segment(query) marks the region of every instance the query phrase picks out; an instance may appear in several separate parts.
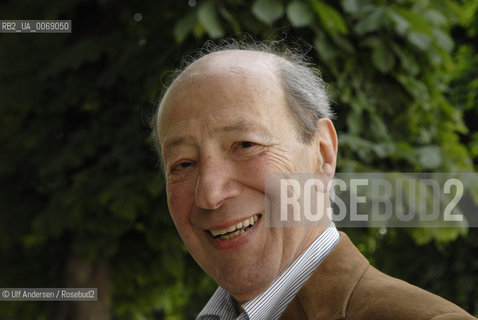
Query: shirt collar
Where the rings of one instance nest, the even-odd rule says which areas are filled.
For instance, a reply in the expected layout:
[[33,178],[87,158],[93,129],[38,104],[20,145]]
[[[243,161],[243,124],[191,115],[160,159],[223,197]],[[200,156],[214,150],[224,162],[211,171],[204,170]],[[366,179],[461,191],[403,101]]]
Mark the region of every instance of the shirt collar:
[[[281,273],[269,286],[265,291],[253,299],[243,304],[242,307],[245,313],[241,314],[241,318],[247,319],[246,314],[250,320],[261,319],[277,319],[301,287],[310,277],[313,272],[333,248],[338,241],[340,236],[333,223],[300,255],[295,259],[291,265],[281,272]],[[225,289],[219,287],[196,319],[201,320],[230,320],[237,319],[236,309],[232,297]]]
[[232,296],[224,289],[222,287],[218,287],[208,302],[198,316],[196,320],[231,320],[236,319],[236,310],[235,303]]

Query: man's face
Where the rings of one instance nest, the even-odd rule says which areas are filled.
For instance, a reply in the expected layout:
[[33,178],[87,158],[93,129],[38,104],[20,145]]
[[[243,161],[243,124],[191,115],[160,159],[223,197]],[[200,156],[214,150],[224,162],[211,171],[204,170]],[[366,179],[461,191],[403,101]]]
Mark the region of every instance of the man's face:
[[256,296],[266,288],[274,278],[302,252],[318,234],[317,228],[269,228],[265,226],[265,172],[320,172],[323,160],[320,154],[320,144],[313,143],[309,145],[299,142],[296,125],[286,105],[280,81],[274,71],[274,66],[268,55],[251,52],[227,51],[207,56],[188,69],[171,88],[163,100],[161,107],[159,138],[161,143],[167,183],[166,187],[170,212],[181,238],[196,261],[218,284],[230,292],[241,303]]

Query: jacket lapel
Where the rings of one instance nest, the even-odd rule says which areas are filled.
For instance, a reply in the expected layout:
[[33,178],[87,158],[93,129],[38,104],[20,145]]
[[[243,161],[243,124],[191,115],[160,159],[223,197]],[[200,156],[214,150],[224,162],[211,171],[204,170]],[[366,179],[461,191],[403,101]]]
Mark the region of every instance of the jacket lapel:
[[288,306],[280,318],[280,320],[292,320],[305,319],[309,320],[330,319],[344,319],[346,314],[347,304],[358,282],[365,271],[369,266],[367,259],[360,253],[350,240],[346,234],[340,232],[341,237],[339,241],[331,252],[321,263]]

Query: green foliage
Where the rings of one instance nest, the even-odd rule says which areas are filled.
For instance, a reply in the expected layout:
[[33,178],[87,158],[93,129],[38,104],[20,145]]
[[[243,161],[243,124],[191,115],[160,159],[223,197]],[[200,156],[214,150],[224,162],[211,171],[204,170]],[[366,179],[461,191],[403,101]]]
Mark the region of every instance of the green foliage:
[[[32,35],[0,34],[0,41],[0,210],[0,259],[2,263],[0,281],[4,287],[61,287],[65,261],[72,252],[90,261],[106,259],[110,262],[115,319],[193,318],[215,288],[212,280],[205,276],[183,247],[169,216],[147,123],[168,71],[175,68],[181,55],[200,46],[206,39],[218,39],[239,32],[247,32],[258,38],[296,40],[313,45],[309,54],[322,73],[337,113],[336,126],[339,133],[338,169],[344,172],[365,171],[474,171],[478,162],[478,110],[477,1],[458,2],[345,0],[337,1],[313,0],[256,0],[252,2],[240,0],[184,2],[174,1],[145,1],[140,4],[115,4],[110,1],[39,2],[23,1],[0,6],[2,17],[37,17],[73,20],[73,33],[69,35]],[[389,272],[446,296],[474,313],[478,307],[473,299],[477,294],[476,230],[453,229],[371,230],[346,230],[370,260]],[[0,313],[12,319],[44,319],[55,305],[33,304],[1,304]],[[143,16],[139,22],[133,18],[137,11]]]
[[202,24],[206,30],[209,36],[214,39],[223,37],[224,33],[216,12],[213,1],[206,1],[208,2],[201,3],[198,9],[198,14],[199,20]]
[[343,18],[339,12],[331,6],[323,2],[318,0],[314,0],[312,3],[313,8],[320,20],[321,25],[327,33],[333,34],[338,33],[344,34],[349,33],[345,22]]
[[289,20],[293,27],[302,27],[306,26],[310,24],[314,18],[314,16],[309,7],[306,3],[299,1],[294,1],[289,3],[286,10],[288,20]]
[[280,1],[272,0],[256,0],[252,7],[252,13],[260,20],[267,24],[272,24],[283,15],[284,11],[283,5]]

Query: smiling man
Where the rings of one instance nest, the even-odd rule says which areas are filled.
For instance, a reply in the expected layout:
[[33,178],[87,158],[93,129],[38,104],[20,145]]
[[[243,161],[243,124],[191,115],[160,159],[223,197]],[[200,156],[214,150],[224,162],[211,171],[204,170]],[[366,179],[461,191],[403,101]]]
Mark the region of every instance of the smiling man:
[[474,319],[458,307],[432,294],[401,281],[387,276],[374,269],[352,244],[345,234],[338,232],[333,224],[318,224],[313,227],[291,227],[271,228],[266,225],[267,214],[265,204],[266,193],[265,173],[289,173],[334,174],[337,150],[337,135],[330,119],[332,115],[322,81],[310,67],[297,56],[274,53],[263,46],[261,50],[238,46],[238,48],[220,48],[195,60],[178,75],[163,96],[154,119],[154,132],[164,168],[169,209],[178,232],[195,261],[220,285],[197,319],[433,319]]

